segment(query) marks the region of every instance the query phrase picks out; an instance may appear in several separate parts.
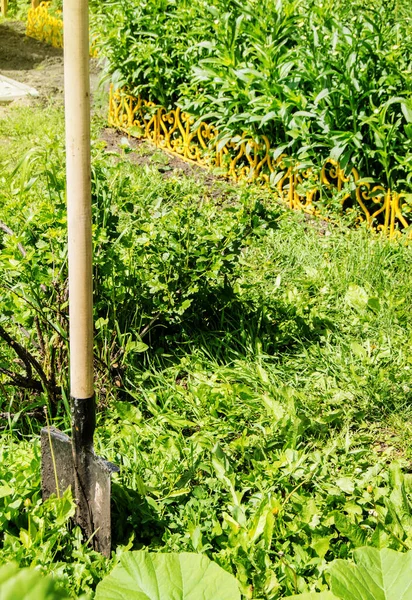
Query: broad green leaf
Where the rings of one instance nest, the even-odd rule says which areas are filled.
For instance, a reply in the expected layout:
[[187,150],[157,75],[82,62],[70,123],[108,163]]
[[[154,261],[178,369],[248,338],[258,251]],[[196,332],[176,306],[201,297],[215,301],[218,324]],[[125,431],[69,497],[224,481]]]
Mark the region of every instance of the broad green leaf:
[[335,525],[338,530],[341,534],[349,539],[355,547],[360,547],[365,545],[366,541],[366,535],[363,529],[361,529],[359,525],[355,523],[349,518],[342,514],[337,511],[333,511]]
[[341,560],[335,560],[330,569],[332,592],[342,600],[412,600],[412,552],[402,553],[386,548],[380,550],[370,547],[363,547],[354,551],[354,564]]
[[148,553],[141,550],[123,554],[118,565],[109,576],[104,579],[97,587],[95,600],[240,600],[239,586],[236,579],[202,554],[184,553]]
[[327,536],[314,536],[311,546],[315,551],[320,558],[324,558],[326,554],[330,548],[330,541],[336,536],[332,535]]
[[375,297],[372,297],[368,299],[368,307],[374,311],[374,312],[378,313],[381,307],[380,304],[379,298]]
[[301,111],[297,111],[293,113],[293,115],[294,117],[299,116],[313,118],[317,116],[313,113],[308,111],[303,111],[303,110]]
[[401,105],[401,109],[408,123],[412,123],[412,105],[410,105],[406,102],[402,102]]
[[[367,357],[367,353],[363,346],[356,341],[354,340],[350,342],[350,347],[353,353],[358,357],[362,359],[366,358]],[[342,490],[345,491],[347,490]]]
[[312,592],[291,596],[288,597],[288,600],[338,600],[336,596],[332,592],[327,591],[323,592]]
[[265,406],[268,415],[274,419],[274,422],[278,422],[283,418],[285,414],[285,410],[281,403],[267,394],[265,392],[262,396],[262,400]]
[[279,114],[275,111],[271,111],[265,115],[261,120],[260,124],[261,126],[272,119],[276,118],[278,115]]
[[140,353],[145,351],[148,349],[148,345],[141,341],[137,340],[138,341],[129,341],[126,348],[128,352],[133,352]]
[[11,563],[0,568],[0,600],[68,600],[67,594],[58,588],[52,578],[44,576],[40,572],[30,568],[20,569],[17,564]]
[[339,145],[334,146],[330,152],[330,158],[332,158],[334,160],[338,161],[340,158],[345,149],[345,146],[343,145],[337,144]]
[[391,536],[385,529],[382,525],[378,523],[373,534],[371,538],[371,544],[375,547],[379,549],[388,547]]
[[136,424],[141,422],[142,416],[141,411],[135,406],[128,402],[116,401],[114,405],[116,409],[117,416],[124,422],[132,423]]
[[7,496],[12,495],[13,491],[8,484],[4,484],[6,485],[0,486],[0,498],[3,498]]
[[314,103],[317,104],[324,98],[328,96],[329,94],[330,93],[328,88],[324,88],[316,97],[314,100]]
[[341,477],[343,478],[338,478],[336,481],[336,485],[343,491],[349,494],[353,494],[355,487],[353,480],[347,477]]
[[355,284],[350,284],[347,292],[345,296],[345,300],[348,305],[356,309],[360,310],[364,309],[367,305],[369,298],[367,292],[361,287]]

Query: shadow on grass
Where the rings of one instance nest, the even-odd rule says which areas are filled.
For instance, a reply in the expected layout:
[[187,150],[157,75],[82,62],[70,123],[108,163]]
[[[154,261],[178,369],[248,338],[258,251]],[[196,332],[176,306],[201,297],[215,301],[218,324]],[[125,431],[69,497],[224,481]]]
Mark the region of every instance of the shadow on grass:
[[197,346],[212,349],[214,358],[219,362],[227,363],[241,356],[250,356],[256,353],[271,356],[286,350],[292,350],[304,343],[312,344],[318,342],[327,330],[334,330],[333,320],[309,314],[302,316],[298,307],[281,299],[273,299],[267,304],[244,300],[236,296],[230,288],[221,288],[206,296],[201,303],[196,304],[181,324],[175,325],[160,323],[150,331],[146,341],[153,352],[158,353],[167,352],[171,354],[189,344],[192,349]]
[[141,495],[136,491],[113,482],[112,485],[112,501],[111,506],[112,514],[111,518],[112,524],[112,545],[115,547],[120,544],[127,544],[129,540],[133,537],[133,547],[137,548],[148,545],[155,545],[162,543],[162,537],[166,527],[166,523],[162,521],[156,511],[149,503],[146,497]]

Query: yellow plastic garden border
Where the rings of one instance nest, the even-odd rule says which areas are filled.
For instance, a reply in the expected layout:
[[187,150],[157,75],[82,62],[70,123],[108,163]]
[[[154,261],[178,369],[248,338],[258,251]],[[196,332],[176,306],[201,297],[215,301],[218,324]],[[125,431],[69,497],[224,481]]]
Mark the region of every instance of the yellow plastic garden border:
[[108,121],[110,125],[134,137],[147,139],[157,146],[183,159],[205,167],[219,168],[227,176],[236,181],[246,180],[252,182],[258,182],[276,189],[280,197],[289,207],[322,217],[322,193],[333,186],[338,190],[341,204],[347,203],[354,197],[364,216],[359,216],[358,221],[366,221],[367,225],[383,233],[392,239],[404,232],[412,240],[412,229],[405,216],[410,210],[406,200],[406,194],[389,190],[361,178],[354,167],[348,176],[337,162],[331,158],[326,161],[319,176],[310,170],[299,168],[299,163],[284,154],[277,155],[264,135],[260,144],[251,139],[243,138],[229,142],[219,141],[217,129],[203,121],[194,128],[195,119],[178,108],[168,111],[163,107],[141,98],[137,98],[112,86],[110,92]]
[[[363,214],[357,221],[366,221],[367,225],[381,231],[392,239],[404,232],[412,240],[412,228],[406,217],[410,210],[405,193],[399,193],[361,178],[357,170],[353,168],[349,175],[331,158],[326,161],[319,176],[312,171],[299,168],[299,163],[284,154],[278,155],[266,136],[262,136],[260,144],[252,139],[239,136],[238,140],[227,142],[219,140],[218,131],[210,124],[202,122],[193,130],[195,119],[178,108],[168,111],[163,107],[111,87],[109,105],[109,124],[136,138],[145,137],[159,147],[184,159],[205,167],[219,168],[225,175],[237,181],[259,182],[276,189],[280,197],[289,207],[322,217],[322,195],[328,188],[335,187],[338,191],[342,205],[354,197]],[[63,22],[61,18],[51,16],[48,9],[50,2],[42,2],[37,6],[35,0],[29,10],[26,34],[58,48],[63,48]],[[91,48],[91,55],[96,55],[96,51]]]
[[[41,2],[37,7],[34,1],[28,12],[26,31],[27,36],[49,44],[56,48],[63,48],[63,22],[61,18],[53,16],[49,13],[49,2]],[[56,14],[61,14],[61,11],[56,11]]]
[[[33,38],[51,45],[56,48],[63,48],[63,20],[58,16],[51,15],[49,11],[50,2],[42,2],[38,5],[38,0],[33,0],[32,5],[28,12],[26,31],[26,35]],[[97,50],[92,39],[90,46],[90,56],[97,57]],[[63,13],[56,10],[54,14],[59,15]]]

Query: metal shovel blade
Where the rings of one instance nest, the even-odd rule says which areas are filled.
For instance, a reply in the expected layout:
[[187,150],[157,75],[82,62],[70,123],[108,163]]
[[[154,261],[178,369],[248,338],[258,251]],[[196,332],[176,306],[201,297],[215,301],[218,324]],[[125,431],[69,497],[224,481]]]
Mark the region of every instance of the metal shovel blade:
[[110,504],[111,492],[111,474],[119,470],[117,466],[95,455],[93,450],[88,450],[85,459],[87,476],[80,479],[77,475],[74,465],[73,450],[71,438],[54,427],[46,427],[41,430],[42,480],[42,495],[44,501],[53,494],[61,496],[70,486],[76,503],[76,510],[75,521],[83,530],[95,549],[105,556],[110,556],[111,544],[111,508]]

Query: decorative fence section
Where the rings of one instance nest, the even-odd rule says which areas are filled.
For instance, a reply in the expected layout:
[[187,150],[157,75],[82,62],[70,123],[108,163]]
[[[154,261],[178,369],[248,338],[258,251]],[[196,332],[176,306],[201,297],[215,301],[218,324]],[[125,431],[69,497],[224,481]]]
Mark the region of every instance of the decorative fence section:
[[[35,4],[36,0],[33,0],[32,7],[29,9],[26,30],[26,35],[33,38],[51,45],[56,48],[63,48],[63,20],[58,16],[53,16],[49,11],[50,2],[42,2],[36,6]],[[90,56],[96,57],[98,53],[95,45],[95,41],[91,39],[90,50]],[[54,14],[59,15],[63,13],[56,10]]]
[[26,35],[28,36],[49,44],[56,48],[63,48],[63,23],[62,19],[51,15],[48,10],[49,4],[48,2],[43,2],[38,6],[33,6],[29,9],[26,30]]
[[404,231],[412,240],[412,231],[407,216],[410,211],[405,194],[391,191],[362,179],[355,168],[348,174],[332,159],[328,159],[318,175],[310,169],[299,168],[298,162],[283,154],[279,155],[270,145],[269,139],[262,135],[262,143],[242,137],[228,142],[219,139],[217,128],[205,122],[196,123],[193,117],[177,108],[170,111],[140,97],[136,98],[121,90],[115,90],[112,85],[110,92],[109,109],[109,124],[134,137],[148,139],[157,146],[187,160],[202,166],[222,169],[225,175],[236,181],[244,180],[257,182],[276,189],[281,199],[291,208],[322,216],[322,207],[326,205],[333,189],[335,197],[345,210],[356,210],[356,221],[366,221],[368,225],[382,232],[390,238],[396,237]]

